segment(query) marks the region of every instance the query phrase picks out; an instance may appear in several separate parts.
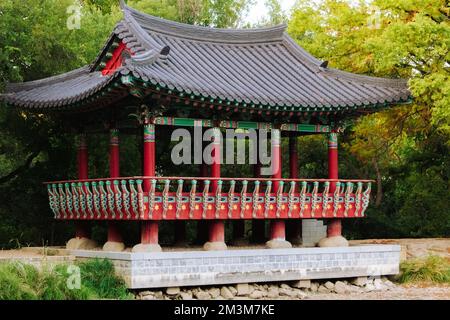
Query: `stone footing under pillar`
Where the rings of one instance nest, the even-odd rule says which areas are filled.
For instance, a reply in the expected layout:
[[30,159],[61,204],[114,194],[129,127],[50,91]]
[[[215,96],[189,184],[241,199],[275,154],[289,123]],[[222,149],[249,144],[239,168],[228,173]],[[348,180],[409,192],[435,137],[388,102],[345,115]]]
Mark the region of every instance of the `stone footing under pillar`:
[[285,240],[281,239],[274,239],[266,242],[266,247],[270,249],[277,249],[288,248],[292,248],[292,244],[289,242]]
[[107,241],[103,246],[103,251],[120,252],[125,250],[125,245],[123,242]]
[[318,244],[319,247],[348,247],[349,245],[348,241],[343,237],[341,236],[334,236],[330,237],[327,237],[320,240]]
[[76,237],[69,240],[66,245],[66,249],[73,250],[80,250],[78,249],[85,250],[90,250],[95,248],[99,246],[98,245],[94,240],[88,238],[82,237]]
[[136,245],[132,248],[132,252],[161,252],[162,250],[161,246],[158,244],[145,244],[139,243],[141,244]]
[[227,245],[223,242],[206,242],[203,247],[204,250],[207,251],[214,251],[227,250]]

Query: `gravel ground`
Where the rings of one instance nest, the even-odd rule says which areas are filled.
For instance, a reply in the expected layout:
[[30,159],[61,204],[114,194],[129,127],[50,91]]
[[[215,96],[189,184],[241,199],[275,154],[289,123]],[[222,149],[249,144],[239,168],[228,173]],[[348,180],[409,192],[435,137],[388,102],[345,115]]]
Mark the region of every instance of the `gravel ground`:
[[317,300],[450,300],[450,285],[435,286],[437,285],[427,286],[411,285],[405,286],[401,285],[389,290],[366,292],[367,293],[347,294],[312,294],[304,299]]

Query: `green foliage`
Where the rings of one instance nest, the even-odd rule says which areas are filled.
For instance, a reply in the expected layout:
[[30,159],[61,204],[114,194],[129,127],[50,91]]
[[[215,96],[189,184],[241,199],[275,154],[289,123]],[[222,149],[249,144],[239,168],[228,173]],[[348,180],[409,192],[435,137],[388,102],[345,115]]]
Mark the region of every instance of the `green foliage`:
[[98,9],[105,13],[109,14],[113,9],[113,8],[117,6],[118,0],[84,0],[83,2],[88,5]]
[[37,271],[33,266],[14,263],[2,263],[0,266],[0,300],[34,300],[38,298],[38,296],[33,287],[33,283],[38,280]]
[[71,14],[67,12],[67,8],[74,4],[74,0],[47,0],[43,1],[27,0],[5,0],[0,3],[0,44],[0,85],[7,81],[16,82],[22,80],[32,80],[68,71],[92,62],[105,42],[114,25],[121,18],[117,7],[109,13],[105,14],[94,6],[83,5],[81,12],[80,28],[71,30],[67,29],[67,21]]
[[431,255],[426,258],[422,258],[409,261],[402,262],[400,266],[400,274],[398,277],[398,281],[402,283],[432,282],[435,283],[450,283],[450,262],[444,258],[437,256],[433,256]]
[[203,17],[203,25],[209,25],[220,28],[236,27],[242,22],[241,19],[248,9],[249,5],[254,2],[250,0],[204,0],[205,5],[205,9]]
[[149,0],[145,1],[129,0],[128,5],[136,9],[146,13],[167,19],[192,24],[207,26],[212,26],[220,28],[236,27],[242,23],[241,19],[253,2],[252,0]]
[[39,278],[36,281],[35,289],[40,300],[78,300],[97,299],[98,295],[96,291],[85,285],[81,282],[82,284],[80,288],[70,289],[67,284],[69,275],[67,272],[68,265],[58,265],[52,270],[48,270],[44,269],[41,273]]
[[[376,0],[369,3],[363,2],[357,4],[336,0],[320,1],[318,7],[312,7],[308,1],[299,1],[289,24],[289,32],[303,46],[317,57],[329,61],[331,66],[352,72],[391,77],[411,77],[410,87],[415,99],[415,105],[408,108],[418,111],[411,115],[414,124],[421,120],[437,126],[440,130],[447,131],[449,122],[450,89],[449,91],[450,75],[449,65],[450,59],[450,31],[449,6],[446,0],[403,1],[389,0]],[[390,115],[395,117],[398,112],[393,111]],[[412,120],[409,125],[413,126]]]
[[98,299],[131,299],[132,295],[127,290],[122,279],[115,276],[113,267],[111,262],[107,260],[89,260],[79,263],[81,278],[80,288],[69,288],[68,281],[71,275],[68,271],[68,265],[64,264],[56,265],[52,269],[45,267],[40,271],[35,267],[31,265],[17,262],[6,262],[0,264],[0,300],[75,300]]
[[[444,237],[449,235],[450,225],[450,221],[448,218],[448,212],[450,212],[450,203],[444,199],[450,199],[450,194],[447,183],[435,172],[432,169],[423,174],[414,173],[406,179],[405,184],[409,189],[407,193],[400,195],[403,204],[395,221],[398,230],[406,236],[415,237],[426,237],[439,236]],[[397,193],[403,192],[402,186],[399,186]],[[404,226],[407,226],[406,231]]]
[[341,137],[340,161],[345,160],[345,167],[340,168],[340,177],[351,178],[364,176],[377,179],[377,185],[374,191],[375,200],[369,208],[367,221],[351,221],[347,230],[352,237],[388,236],[399,237],[448,236],[450,216],[448,201],[449,195],[449,161],[450,81],[450,26],[448,1],[442,0],[381,0],[353,2],[334,0],[319,1],[312,5],[310,1],[299,0],[295,6],[288,28],[290,35],[315,56],[328,61],[330,66],[352,72],[384,77],[394,77],[411,78],[409,86],[414,98],[413,103],[363,117],[353,122]]
[[288,19],[285,12],[282,9],[282,7],[279,0],[265,0],[265,5],[268,11],[268,15],[267,16],[262,18],[260,22],[259,20],[257,24],[259,26],[273,26],[281,24],[287,22]]
[[93,259],[78,264],[81,271],[81,281],[84,286],[94,291],[98,298],[107,299],[129,299],[133,296],[128,292],[122,279],[114,275],[114,267],[110,260],[104,259]]

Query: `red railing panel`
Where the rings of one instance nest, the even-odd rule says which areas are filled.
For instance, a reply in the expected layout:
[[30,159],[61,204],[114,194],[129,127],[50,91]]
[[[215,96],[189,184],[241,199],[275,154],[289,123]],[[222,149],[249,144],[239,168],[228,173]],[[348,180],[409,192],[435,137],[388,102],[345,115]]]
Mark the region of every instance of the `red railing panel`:
[[[320,218],[352,218],[363,217],[368,205],[372,180],[311,179],[215,178],[145,177],[127,177],[125,178],[114,178],[60,181],[47,183],[50,208],[54,213],[56,219],[101,220],[165,220],[238,219],[297,219]],[[150,192],[144,192],[142,187],[144,180],[150,180]],[[215,193],[211,192],[210,187],[212,181],[217,181],[218,188]],[[277,193],[273,192],[272,185],[274,181],[280,182]],[[336,183],[336,190],[330,194],[330,183]]]

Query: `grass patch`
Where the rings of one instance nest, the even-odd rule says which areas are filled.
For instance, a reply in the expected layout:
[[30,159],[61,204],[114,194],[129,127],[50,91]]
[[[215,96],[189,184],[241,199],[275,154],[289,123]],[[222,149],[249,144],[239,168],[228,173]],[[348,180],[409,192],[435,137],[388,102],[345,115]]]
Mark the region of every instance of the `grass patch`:
[[450,262],[444,258],[437,256],[431,255],[426,258],[416,259],[408,261],[401,263],[400,268],[400,274],[397,280],[401,283],[427,282],[438,283],[450,283]]
[[107,299],[129,299],[134,296],[128,291],[123,280],[114,274],[114,266],[109,260],[103,259],[92,259],[78,264],[81,272],[81,280],[83,285],[92,290],[94,290],[98,298]]
[[115,275],[112,263],[108,260],[93,259],[82,262],[79,262],[74,265],[63,264],[57,265],[52,268],[44,267],[40,270],[32,265],[18,262],[9,262],[0,264],[0,300],[77,300],[100,299],[132,299],[133,295],[129,293],[122,279]]
[[0,300],[34,300],[38,299],[38,295],[33,285],[38,277],[38,272],[32,265],[24,265],[16,263],[5,263],[0,265]]

